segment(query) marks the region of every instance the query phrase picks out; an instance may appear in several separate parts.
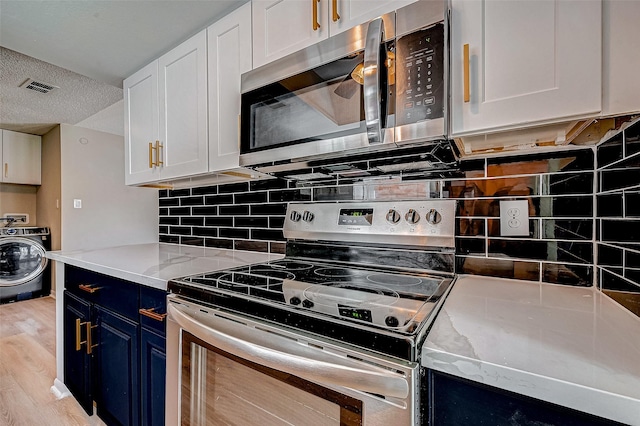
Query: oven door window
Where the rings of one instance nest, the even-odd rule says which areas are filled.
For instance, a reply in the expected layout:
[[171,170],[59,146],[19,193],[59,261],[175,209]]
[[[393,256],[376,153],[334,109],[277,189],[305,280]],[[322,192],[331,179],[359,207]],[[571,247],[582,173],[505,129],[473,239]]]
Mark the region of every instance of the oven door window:
[[362,425],[362,401],[280,371],[259,365],[219,350],[188,333],[183,331],[182,356],[181,425],[251,425],[258,424],[262,426],[283,425],[327,426],[332,425]]

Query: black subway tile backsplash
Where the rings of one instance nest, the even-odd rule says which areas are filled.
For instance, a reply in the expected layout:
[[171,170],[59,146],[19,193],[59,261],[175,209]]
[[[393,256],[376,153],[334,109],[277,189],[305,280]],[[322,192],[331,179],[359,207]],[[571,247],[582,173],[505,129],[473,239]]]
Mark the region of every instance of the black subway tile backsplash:
[[261,241],[239,240],[234,240],[234,249],[239,250],[243,250],[263,252],[269,252],[269,243]]
[[192,210],[192,214],[195,215],[209,216],[213,216],[218,214],[218,207],[216,206],[206,206],[202,207],[193,207]]
[[172,216],[187,216],[191,214],[191,208],[189,207],[174,207],[169,209],[169,214]]
[[285,215],[287,207],[287,203],[278,203],[274,204],[270,204],[252,205],[250,211],[251,215]]
[[248,193],[235,194],[234,199],[235,203],[238,204],[261,203],[265,203],[267,200],[267,192],[250,192]]
[[206,239],[198,237],[190,236],[181,236],[180,239],[180,244],[196,246],[204,246],[205,240]]
[[207,238],[205,241],[205,247],[217,248],[232,249],[234,248],[233,240],[229,239],[215,238]]
[[593,286],[593,265],[574,265],[568,264],[548,263],[544,262],[542,268],[542,275],[543,281],[576,286]]
[[216,186],[208,186],[206,187],[202,187],[194,188],[193,187],[191,191],[192,195],[208,195],[217,194],[218,192],[218,187]]
[[220,194],[225,193],[234,193],[245,192],[249,190],[249,183],[247,182],[240,182],[242,183],[238,183],[221,185],[218,187],[218,191]]
[[175,226],[170,226],[169,228],[169,232],[170,234],[179,235],[191,235],[191,227]]
[[219,228],[219,237],[230,238],[249,239],[249,229],[226,228]]
[[218,228],[210,227],[193,227],[192,232],[194,236],[205,237],[217,237],[218,235]]
[[180,223],[180,217],[176,216],[174,217],[160,217],[159,220],[159,224],[164,225],[179,225]]
[[224,194],[222,195],[205,196],[205,204],[209,206],[210,205],[214,205],[233,204],[233,195],[231,194]]
[[204,217],[191,216],[187,216],[185,217],[181,217],[180,219],[180,223],[181,225],[190,226],[203,226],[204,222]]
[[640,187],[640,119],[636,122],[597,147],[598,157],[597,170],[599,181],[599,192],[597,196],[597,263],[600,283],[602,291],[633,313],[640,316]]
[[204,197],[202,196],[194,196],[192,197],[186,197],[180,198],[180,205],[183,206],[199,206],[204,204]]
[[179,189],[177,190],[169,190],[167,195],[172,198],[190,196],[191,194],[191,189]]
[[267,240],[284,241],[284,238],[282,230],[275,230],[255,229],[251,229],[251,238],[258,240]]
[[234,226],[242,228],[269,228],[269,219],[266,217],[236,217],[234,220]]
[[210,227],[214,226],[221,227],[232,227],[233,225],[233,217],[217,217],[213,216],[215,217],[209,217],[205,218],[205,225]]
[[219,207],[219,215],[229,215],[233,216],[240,215],[250,215],[250,205],[224,205]]
[[592,219],[542,219],[542,238],[545,239],[572,240],[593,240],[594,236]]

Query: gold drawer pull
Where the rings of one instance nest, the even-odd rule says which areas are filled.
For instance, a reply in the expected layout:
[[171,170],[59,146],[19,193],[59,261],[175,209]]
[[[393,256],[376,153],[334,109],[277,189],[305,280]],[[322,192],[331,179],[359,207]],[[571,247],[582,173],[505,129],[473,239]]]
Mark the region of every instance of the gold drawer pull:
[[96,326],[98,325],[92,326],[90,321],[85,323],[87,336],[86,343],[87,344],[86,351],[87,355],[93,354],[92,353],[92,349],[98,346],[97,344],[95,345],[92,344],[92,334],[91,330],[98,327]]
[[155,165],[159,167],[160,166],[164,164],[162,160],[161,161],[162,155],[161,148],[162,150],[163,146],[157,139],[155,142],[156,160]]
[[93,287],[92,285],[86,284],[80,284],[78,287],[79,289],[92,294],[93,293],[97,292],[100,288],[101,287]]
[[82,322],[78,317],[75,322],[75,348],[76,352],[81,350],[81,345],[85,343],[86,343],[86,341],[82,341],[81,338],[81,328],[82,326],[87,324],[86,322]]
[[320,28],[320,24],[318,21],[318,4],[321,0],[312,0],[312,8],[313,20],[312,27],[314,31],[316,31]]
[[150,169],[153,168],[154,164],[153,159],[153,150],[154,150],[152,142],[149,142],[148,157],[149,155],[149,167]]
[[167,315],[166,313],[162,314],[155,312],[155,308],[150,308],[146,309],[144,308],[140,308],[139,311],[140,314],[143,315],[160,322],[164,321],[164,320]]
[[338,12],[338,7],[337,0],[333,0],[332,3],[332,18],[333,22],[337,22],[340,18],[340,16]]
[[463,47],[463,68],[464,66],[463,73],[463,101],[466,103],[470,101],[470,63],[469,44],[465,44]]

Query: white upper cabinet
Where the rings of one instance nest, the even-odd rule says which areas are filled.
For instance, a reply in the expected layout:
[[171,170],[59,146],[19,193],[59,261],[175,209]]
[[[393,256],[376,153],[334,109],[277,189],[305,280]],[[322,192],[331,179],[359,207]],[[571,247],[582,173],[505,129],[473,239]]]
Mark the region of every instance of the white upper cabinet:
[[324,0],[329,8],[328,14],[330,23],[330,36],[334,35],[369,21],[384,14],[414,2],[417,0]]
[[253,64],[255,68],[316,43],[328,37],[329,31],[325,0],[252,0],[253,24]]
[[247,3],[240,8],[218,21],[207,29],[208,45],[209,120],[209,171],[217,171],[239,167],[239,123],[241,92],[241,74],[252,69],[251,4]]
[[412,3],[417,0],[253,0],[253,67],[256,68],[344,31],[408,4]]
[[208,168],[207,103],[207,66],[206,31],[202,31],[124,81],[125,113],[125,138],[126,184],[142,184],[207,172]]
[[[602,41],[602,2],[595,0],[574,1],[568,0],[542,1],[532,0],[510,1],[452,0],[451,59],[452,136],[462,136],[524,127],[598,115],[602,107]],[[468,61],[465,61],[465,45],[468,45]],[[468,98],[465,100],[465,84],[468,88]]]
[[158,63],[155,61],[124,80],[125,128],[125,181],[127,185],[151,182],[160,178],[160,168],[155,166],[157,156],[155,150],[156,142],[159,138],[158,71]]
[[41,185],[41,137],[34,135],[15,132],[14,131],[2,130],[0,144],[0,159],[2,166],[2,174],[0,182],[7,183],[37,185]]
[[603,100],[602,116],[609,116],[636,113],[640,112],[640,79],[637,75],[640,71],[640,49],[638,45],[640,41],[640,1],[616,0],[604,0],[603,5]]

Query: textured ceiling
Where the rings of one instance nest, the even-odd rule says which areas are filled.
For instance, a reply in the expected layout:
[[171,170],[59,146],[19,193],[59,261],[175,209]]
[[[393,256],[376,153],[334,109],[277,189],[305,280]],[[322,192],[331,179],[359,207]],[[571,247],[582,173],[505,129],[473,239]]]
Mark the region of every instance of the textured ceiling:
[[[139,69],[248,0],[209,0],[205,1],[175,0],[168,1],[156,0],[0,0],[0,119],[0,128],[42,135],[57,123],[76,124],[122,99],[122,80]],[[29,78],[34,78],[61,88],[44,95],[17,87]]]
[[[122,89],[92,79],[5,48],[0,48],[0,128],[39,135],[44,134],[58,123],[75,124],[106,108],[122,99]],[[46,94],[20,87],[18,87],[29,78],[60,87]]]

